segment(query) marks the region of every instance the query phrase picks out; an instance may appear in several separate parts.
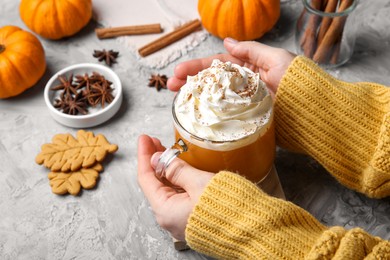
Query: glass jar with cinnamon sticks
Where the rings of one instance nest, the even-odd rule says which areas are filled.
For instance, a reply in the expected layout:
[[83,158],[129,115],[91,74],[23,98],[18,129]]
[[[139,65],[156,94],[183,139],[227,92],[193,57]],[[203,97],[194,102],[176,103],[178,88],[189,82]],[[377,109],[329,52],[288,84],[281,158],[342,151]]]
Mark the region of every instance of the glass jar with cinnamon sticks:
[[355,43],[357,26],[353,12],[357,4],[357,0],[302,0],[304,8],[297,22],[295,39],[298,53],[310,58],[319,64],[326,68],[337,67],[347,62],[352,55]]

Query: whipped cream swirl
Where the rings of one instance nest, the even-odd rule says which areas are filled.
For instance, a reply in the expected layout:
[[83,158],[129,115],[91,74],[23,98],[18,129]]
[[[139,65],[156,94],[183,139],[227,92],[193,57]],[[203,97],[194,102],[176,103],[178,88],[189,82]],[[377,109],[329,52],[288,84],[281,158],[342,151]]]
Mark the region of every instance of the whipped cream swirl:
[[187,81],[175,98],[174,110],[178,121],[182,127],[190,133],[201,138],[212,141],[230,141],[237,140],[257,132],[261,129],[267,130],[272,118],[272,99],[268,90],[264,82],[260,80],[260,75],[246,68],[230,62],[222,62],[219,60],[214,60],[211,66],[194,76],[188,76]]

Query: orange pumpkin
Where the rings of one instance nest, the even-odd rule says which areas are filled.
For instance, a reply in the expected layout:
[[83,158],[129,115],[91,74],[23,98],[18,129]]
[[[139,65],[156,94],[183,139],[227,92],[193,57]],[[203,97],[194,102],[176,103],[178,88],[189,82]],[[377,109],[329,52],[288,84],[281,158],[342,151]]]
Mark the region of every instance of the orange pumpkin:
[[44,74],[46,67],[45,55],[44,50],[39,40],[31,33],[23,30],[15,26],[5,26],[0,28],[0,98],[6,98],[18,95],[35,84]]
[[198,11],[204,28],[214,35],[221,38],[230,37],[239,40],[253,40],[259,38],[273,28],[280,15],[280,0],[198,0]]
[[82,29],[88,23],[92,16],[92,0],[22,0],[19,7],[20,15],[25,24],[34,32],[43,37],[54,40],[73,35]]

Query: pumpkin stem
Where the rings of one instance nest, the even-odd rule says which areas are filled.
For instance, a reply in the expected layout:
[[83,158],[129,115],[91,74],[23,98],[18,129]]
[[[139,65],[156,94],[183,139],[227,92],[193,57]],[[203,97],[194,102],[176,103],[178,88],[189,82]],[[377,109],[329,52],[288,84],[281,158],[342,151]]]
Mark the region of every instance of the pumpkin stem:
[[4,50],[5,52],[5,46],[1,44],[0,45],[0,52],[1,54]]

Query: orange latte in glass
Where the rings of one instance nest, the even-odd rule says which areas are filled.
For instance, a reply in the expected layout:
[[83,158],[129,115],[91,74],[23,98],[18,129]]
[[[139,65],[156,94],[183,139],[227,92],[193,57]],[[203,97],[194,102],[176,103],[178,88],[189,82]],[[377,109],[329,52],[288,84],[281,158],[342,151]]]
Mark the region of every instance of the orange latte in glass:
[[[269,129],[263,135],[259,136],[253,142],[241,147],[235,148],[231,150],[224,150],[212,149],[212,147],[204,147],[196,145],[193,138],[186,139],[175,129],[175,136],[176,140],[181,140],[186,144],[188,151],[180,154],[179,157],[196,168],[202,170],[216,173],[222,170],[227,170],[241,174],[253,182],[257,183],[266,177],[273,164],[275,156],[275,148],[274,127],[272,124]],[[218,145],[215,142],[214,145]]]
[[273,118],[273,104],[272,99],[265,85],[260,79],[259,74],[253,72],[248,69],[229,62],[225,63],[215,59],[210,68],[204,70],[193,76],[189,76],[186,83],[175,97],[172,109],[174,121],[176,143],[181,139],[185,144],[187,151],[180,153],[179,157],[191,165],[199,169],[216,173],[222,170],[227,170],[241,174],[250,180],[257,183],[266,177],[273,165],[275,154],[275,138]]

